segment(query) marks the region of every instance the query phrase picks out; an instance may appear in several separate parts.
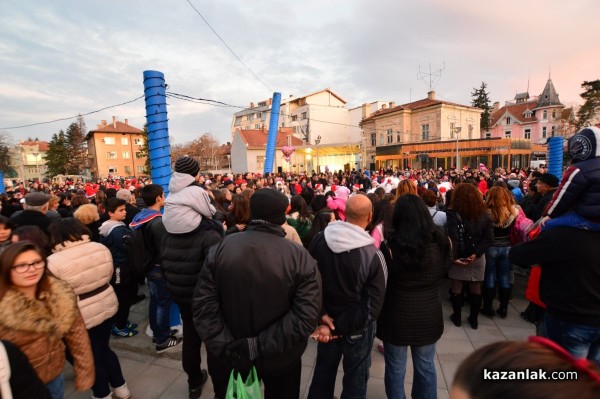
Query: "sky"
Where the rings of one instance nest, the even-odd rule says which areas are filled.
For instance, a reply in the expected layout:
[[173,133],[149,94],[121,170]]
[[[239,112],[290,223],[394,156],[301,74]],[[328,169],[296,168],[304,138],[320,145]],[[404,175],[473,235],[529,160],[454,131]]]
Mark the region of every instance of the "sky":
[[[492,101],[512,100],[517,92],[529,91],[530,95],[539,95],[550,75],[563,104],[581,104],[581,82],[600,79],[600,44],[598,30],[599,0],[507,0],[500,2],[463,0],[379,0],[304,0],[300,2],[277,0],[104,0],[0,1],[0,130],[14,142],[32,137],[46,140],[75,120],[67,120],[24,128],[13,127],[65,118],[133,100],[143,95],[143,70],[162,71],[171,92],[215,100],[242,107],[271,98],[276,90],[284,97],[303,95],[329,88],[346,100],[350,108],[372,101],[393,101],[400,104],[425,98],[431,86],[425,74],[442,70],[432,84],[438,99],[470,105],[472,89],[486,82]],[[169,133],[174,143],[185,143],[210,132],[221,144],[231,140],[231,116],[241,108],[215,107],[168,98]],[[88,130],[113,116],[141,128],[145,122],[144,98],[134,102],[84,116]],[[193,5],[248,68],[244,67],[189,4]]]

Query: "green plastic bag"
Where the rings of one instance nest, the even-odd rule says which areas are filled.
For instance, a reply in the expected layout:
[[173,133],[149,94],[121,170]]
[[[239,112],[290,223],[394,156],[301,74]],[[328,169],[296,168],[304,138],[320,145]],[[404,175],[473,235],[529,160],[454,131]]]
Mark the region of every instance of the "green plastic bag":
[[231,372],[226,393],[225,399],[262,399],[261,383],[257,375],[256,368],[253,366],[246,381],[244,382],[240,374],[234,370]]

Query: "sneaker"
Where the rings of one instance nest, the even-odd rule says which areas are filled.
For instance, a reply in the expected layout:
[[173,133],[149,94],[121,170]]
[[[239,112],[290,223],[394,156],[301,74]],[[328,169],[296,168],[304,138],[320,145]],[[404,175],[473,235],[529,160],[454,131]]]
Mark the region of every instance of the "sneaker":
[[207,370],[203,369],[201,371],[201,385],[197,387],[193,388],[189,388],[189,399],[199,399],[201,396],[203,387],[206,382],[208,378],[208,374]]
[[131,398],[131,394],[128,388],[126,383],[121,386],[122,387],[117,387],[113,389],[114,398],[119,399],[129,399]]
[[[177,338],[181,338],[183,337],[179,335],[179,330],[177,329],[172,329],[171,328],[169,336]],[[152,336],[152,343],[156,344],[156,338]],[[149,333],[147,332],[146,332],[147,334]]]
[[166,341],[160,344],[157,344],[155,348],[157,353],[159,354],[175,347],[180,344],[181,344],[182,340],[181,338],[177,338],[172,336],[170,336]]
[[126,326],[127,329],[134,330],[138,327],[138,324],[134,323],[131,323],[128,319]]
[[113,326],[111,331],[112,335],[119,337],[132,337],[138,334],[137,330],[128,329],[127,327],[123,329],[119,329],[115,326]]

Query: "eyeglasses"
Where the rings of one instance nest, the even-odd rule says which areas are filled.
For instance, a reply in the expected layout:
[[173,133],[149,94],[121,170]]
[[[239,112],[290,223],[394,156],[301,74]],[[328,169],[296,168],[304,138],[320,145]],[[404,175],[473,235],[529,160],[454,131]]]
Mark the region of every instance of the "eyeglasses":
[[23,263],[12,266],[12,270],[13,269],[18,273],[25,273],[29,271],[31,267],[32,267],[37,270],[41,269],[45,267],[45,261],[41,259],[39,259],[31,263]]

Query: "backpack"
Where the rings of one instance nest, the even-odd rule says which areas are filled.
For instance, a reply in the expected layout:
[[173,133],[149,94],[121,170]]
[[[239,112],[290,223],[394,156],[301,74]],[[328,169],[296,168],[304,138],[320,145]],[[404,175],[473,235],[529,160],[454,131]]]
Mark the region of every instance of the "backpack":
[[123,237],[123,239],[127,252],[127,263],[129,266],[133,275],[137,277],[143,277],[153,268],[153,263],[149,251],[146,250],[145,241],[143,231],[154,220],[152,220],[142,227],[138,229],[131,229],[131,232],[127,235]]
[[529,234],[533,227],[534,223],[531,219],[527,218],[523,211],[521,207],[517,207],[519,208],[519,214],[516,219],[511,229],[510,234],[511,244],[514,245],[519,243],[524,242],[529,240]]
[[459,259],[466,258],[470,256],[475,253],[475,248],[472,237],[467,230],[465,225],[462,220],[461,216],[456,212],[457,222],[458,222],[457,227],[458,232],[457,243],[458,257]]

